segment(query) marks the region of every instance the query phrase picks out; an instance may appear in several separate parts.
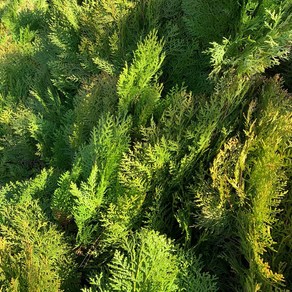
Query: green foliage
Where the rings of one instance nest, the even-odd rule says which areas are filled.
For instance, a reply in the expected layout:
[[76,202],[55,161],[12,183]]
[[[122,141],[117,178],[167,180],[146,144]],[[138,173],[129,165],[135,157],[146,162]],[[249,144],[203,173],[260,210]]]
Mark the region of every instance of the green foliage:
[[123,243],[121,251],[116,251],[112,260],[108,265],[109,271],[109,279],[105,279],[103,272],[91,279],[91,288],[83,291],[164,291],[217,291],[215,279],[206,273],[201,273],[200,261],[190,253],[183,253],[183,251],[178,251],[170,240],[156,232],[146,229],[142,229],[139,233],[132,235]]
[[51,74],[51,79],[55,87],[65,95],[76,93],[81,81],[81,76],[86,74],[85,70],[81,67],[78,57],[78,46],[79,40],[78,31],[79,25],[77,16],[80,9],[76,1],[68,1],[62,2],[57,0],[52,2],[51,17],[51,21],[48,47],[53,55],[53,58],[48,59],[48,64]]
[[[273,272],[267,260],[267,251],[274,251],[275,242],[271,234],[271,229],[277,221],[276,217],[279,212],[279,204],[285,195],[285,189],[287,181],[285,173],[287,154],[287,147],[291,138],[291,114],[286,110],[285,92],[281,91],[275,81],[270,80],[263,84],[262,91],[257,104],[255,102],[251,103],[246,117],[245,141],[241,143],[238,137],[231,138],[217,154],[210,169],[211,183],[207,181],[202,183],[196,194],[201,211],[198,224],[208,230],[216,236],[223,236],[227,238],[237,237],[239,241],[223,247],[228,255],[232,267],[238,275],[244,291],[256,291],[260,289],[268,290],[272,287],[280,288],[283,284],[283,275]],[[240,253],[248,264],[248,269],[237,258]],[[256,111],[258,120],[253,122],[252,117]],[[238,252],[234,254],[235,244],[240,246]],[[277,95],[277,99],[272,97]]]
[[[188,1],[174,0],[170,1],[162,1],[160,11],[160,33],[163,37],[165,41],[165,46],[166,56],[163,68],[164,74],[163,78],[166,88],[170,90],[172,87],[177,86],[187,85],[190,90],[197,94],[210,92],[211,88],[211,83],[207,80],[210,69],[208,57],[201,52],[206,48],[201,44],[198,38],[193,37],[193,31],[188,30],[184,22],[194,20],[198,15],[195,10],[189,9],[193,6],[194,1]],[[206,21],[209,18],[203,17]],[[198,5],[200,1],[195,1]]]
[[213,46],[209,51],[212,56],[211,61],[213,65],[212,76],[220,76],[227,73],[222,71],[235,69],[240,76],[251,76],[258,73],[263,73],[266,69],[278,64],[281,59],[286,58],[290,50],[291,42],[291,31],[290,27],[291,19],[291,3],[288,1],[283,1],[283,4],[276,4],[277,1],[262,1],[257,5],[252,1],[247,1],[242,11],[242,19],[239,28],[239,32],[234,39],[224,38],[221,44],[213,42]]
[[[286,151],[292,136],[291,119],[291,113],[285,110],[285,94],[279,90],[275,84],[269,82],[264,86],[262,96],[262,109],[259,115],[257,134],[258,146],[256,150],[252,154],[250,165],[252,165],[249,175],[249,186],[246,191],[249,197],[252,208],[251,214],[243,214],[242,222],[248,222],[246,227],[243,224],[243,230],[240,230],[243,249],[245,256],[250,263],[250,273],[247,274],[245,286],[247,291],[252,287],[260,286],[265,290],[269,289],[270,285],[280,285],[284,280],[283,275],[271,272],[270,267],[263,256],[268,249],[272,249],[275,243],[270,231],[277,220],[276,214],[281,211],[278,208],[280,202],[286,194],[285,188],[287,183],[287,178],[285,174],[286,160],[288,157]],[[277,95],[277,99],[271,98]],[[278,100],[284,100],[281,104]]]
[[20,202],[28,200],[39,200],[39,204],[42,210],[47,217],[52,218],[50,209],[52,193],[56,187],[58,174],[52,169],[47,170],[43,168],[40,173],[35,176],[35,177],[25,181],[17,181],[13,183],[11,182],[3,186],[0,190],[0,196],[1,204],[5,204],[6,201]]
[[36,117],[31,110],[24,107],[19,106],[17,110],[7,107],[1,111],[0,124],[1,129],[0,131],[1,135],[0,140],[0,182],[3,183],[12,180],[26,178],[35,173],[40,169],[41,163],[36,154],[37,151],[35,142],[32,136],[32,131],[36,121]]
[[291,188],[291,97],[285,89],[291,90],[291,22],[292,8],[290,0],[203,1],[199,0],[0,0],[0,286],[3,291],[206,291],[284,291],[292,289]]
[[[92,227],[86,225],[96,217],[97,210],[103,203],[112,201],[116,195],[115,192],[115,186],[117,183],[117,174],[122,156],[128,147],[128,135],[129,123],[116,121],[109,114],[99,120],[98,127],[93,129],[92,135],[89,143],[81,147],[77,153],[72,173],[67,172],[63,175],[59,183],[59,187],[55,192],[53,198],[52,206],[56,213],[60,216],[60,212],[67,217],[73,216],[78,228],[78,241],[81,243],[88,243],[90,239],[90,231],[86,231]],[[79,179],[78,185],[75,183]]]
[[14,0],[8,2],[2,9],[1,26],[1,48],[0,53],[1,59],[0,63],[1,91],[8,95],[9,94],[17,101],[26,99],[32,87],[37,86],[37,83],[44,85],[46,77],[45,65],[36,57],[39,50],[39,38],[38,34],[46,25],[45,18],[48,4],[44,1]]
[[41,28],[44,23],[44,19],[46,11],[48,7],[47,2],[43,0],[35,0],[31,1],[25,0],[13,0],[5,4],[1,11],[2,21],[7,30],[8,30],[12,33],[15,40],[21,39],[21,34],[25,31],[21,31],[24,29],[28,29],[27,32],[32,31],[30,32],[36,31]]
[[[125,242],[124,252],[122,253],[117,250],[112,261],[109,265],[111,278],[108,282],[109,284],[109,291],[173,291],[177,290],[177,286],[175,283],[176,274],[178,273],[178,269],[174,264],[176,258],[172,254],[172,246],[168,240],[153,232],[142,231],[139,235],[132,238]],[[160,265],[156,265],[159,261]]]
[[233,36],[237,28],[239,20],[240,12],[240,8],[239,4],[235,1],[228,0],[222,1],[198,1],[182,0],[182,10],[184,14],[183,21],[186,28],[186,32],[192,37],[197,38],[201,43],[207,44],[213,41],[221,41],[222,37],[226,37]]
[[1,233],[0,263],[1,287],[7,291],[60,291],[61,287],[65,288],[69,284],[70,276],[74,268],[73,262],[69,255],[69,251],[68,247],[64,241],[62,234],[49,224],[42,214],[42,212],[37,203],[29,200],[26,200],[21,203],[1,206],[1,216],[0,235]]
[[129,112],[133,115],[134,125],[137,126],[144,126],[155,109],[159,100],[161,92],[161,85],[158,84],[157,79],[158,70],[159,70],[164,59],[164,55],[162,52],[163,47],[162,43],[158,41],[156,32],[151,32],[145,39],[143,43],[138,44],[138,47],[134,54],[134,58],[133,63],[129,68],[127,63],[119,78],[117,90],[120,97],[119,102],[119,111],[122,116]]
[[40,158],[43,162],[50,162],[54,159],[52,146],[56,141],[56,133],[61,127],[65,108],[61,100],[59,95],[55,92],[54,93],[49,87],[46,92],[39,93],[36,91],[32,91],[31,94],[32,95],[28,103],[28,105],[33,111],[35,113],[34,122],[31,126],[31,134],[32,138],[36,141],[37,152],[36,153]]
[[[126,37],[129,32],[126,22],[129,14],[131,13],[135,6],[134,1],[122,0],[115,0],[113,1],[84,1],[80,13],[80,33],[81,35],[79,49],[80,49],[82,64],[88,69],[93,71],[100,70],[111,75],[112,75],[122,67],[127,53],[133,49],[133,47],[129,50],[125,49],[131,44],[128,43],[134,40]],[[136,45],[136,40],[132,44],[132,46]]]
[[73,167],[71,172],[68,171],[62,174],[59,179],[58,183],[58,187],[54,192],[54,193],[52,197],[51,208],[56,219],[62,222],[72,218],[73,206],[74,208],[75,203],[74,199],[71,194],[70,191],[71,184],[77,180],[80,174],[80,169],[78,166],[74,166],[76,167]]
[[116,91],[116,78],[105,73],[101,73],[101,74],[92,78],[88,83],[84,84],[80,93],[76,97],[74,104],[74,116],[75,118],[72,133],[70,138],[72,146],[75,148],[77,148],[87,141],[90,134],[94,127],[97,126],[99,118],[105,113],[115,114],[117,107],[118,99]]
[[194,252],[191,249],[187,251],[182,250],[178,250],[179,270],[179,275],[178,273],[179,281],[179,291],[218,291],[217,281],[216,277],[212,276],[207,272],[203,272],[201,258],[196,256]]

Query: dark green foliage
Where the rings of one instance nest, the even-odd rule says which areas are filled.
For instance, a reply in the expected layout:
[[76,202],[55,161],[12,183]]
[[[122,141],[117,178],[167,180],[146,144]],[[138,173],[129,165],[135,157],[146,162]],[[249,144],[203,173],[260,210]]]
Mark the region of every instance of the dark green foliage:
[[40,31],[44,29],[46,25],[46,13],[48,5],[45,1],[14,0],[6,2],[1,11],[1,34],[0,43],[1,48],[0,53],[1,59],[0,64],[1,88],[1,92],[12,96],[16,102],[20,100],[25,101],[32,87],[45,87],[48,82],[46,74],[46,67],[38,57],[41,45],[39,35]]
[[97,126],[99,118],[106,113],[116,114],[117,109],[118,99],[116,89],[116,85],[117,81],[116,77],[110,75],[106,73],[102,73],[96,76],[93,76],[91,80],[83,85],[81,91],[76,97],[74,105],[74,115],[75,119],[73,128],[71,136],[72,146],[76,148],[82,145],[84,141],[88,141],[88,137],[90,137],[90,134],[94,127]]
[[287,291],[292,289],[291,188],[291,75],[292,5],[290,0],[233,1],[171,0],[47,0],[1,0],[0,5],[0,286],[3,291],[202,291]]
[[32,134],[32,130],[36,122],[36,116],[29,109],[19,106],[16,111],[12,108],[6,107],[1,110],[0,125],[1,129],[0,131],[1,135],[0,142],[0,184],[12,180],[26,178],[37,172],[41,168],[41,163],[36,154],[37,149]]
[[192,37],[196,38],[201,43],[207,45],[213,41],[221,41],[222,37],[233,37],[236,31],[239,21],[240,11],[240,7],[238,2],[229,0],[221,1],[196,1],[182,0],[182,10],[184,14],[183,20],[187,34]]

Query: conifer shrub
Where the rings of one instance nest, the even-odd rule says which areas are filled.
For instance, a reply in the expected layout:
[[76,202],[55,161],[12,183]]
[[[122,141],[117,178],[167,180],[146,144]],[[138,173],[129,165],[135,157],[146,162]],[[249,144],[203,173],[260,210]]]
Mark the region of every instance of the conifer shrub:
[[51,210],[50,205],[51,207],[52,193],[56,187],[59,174],[51,168],[49,169],[43,169],[36,176],[32,178],[27,180],[21,181],[10,182],[6,184],[0,189],[1,203],[6,204],[6,200],[10,201],[17,202],[28,200],[38,200],[43,213],[48,219],[52,218]]
[[182,0],[183,22],[185,27],[185,31],[191,36],[199,40],[201,43],[206,44],[216,41],[220,41],[224,37],[228,38],[234,36],[240,19],[240,6],[238,2],[229,0],[225,1],[198,1]]
[[31,110],[20,106],[13,110],[10,106],[2,108],[0,120],[1,129],[0,148],[0,165],[1,163],[0,171],[1,175],[0,182],[3,184],[8,181],[19,180],[26,178],[36,173],[41,168],[41,163],[36,154],[37,149],[36,148],[35,142],[31,134],[32,129],[35,122],[35,116]]
[[1,0],[0,5],[0,286],[3,291],[280,291],[292,290],[291,277],[291,123],[291,0],[206,1],[196,0],[65,0]]
[[[211,183],[203,182],[196,192],[197,199],[202,211],[198,218],[198,226],[203,226],[212,234],[211,238],[223,237],[231,243],[220,246],[231,250],[222,252],[229,257],[224,256],[238,275],[244,291],[260,289],[266,290],[275,287],[279,289],[284,285],[284,279],[282,274],[271,271],[271,263],[267,262],[267,252],[275,252],[276,243],[271,234],[270,230],[277,227],[277,215],[280,211],[278,206],[286,193],[287,178],[285,174],[287,168],[286,164],[287,150],[291,133],[291,115],[286,108],[285,92],[280,90],[275,80],[268,80],[262,86],[262,91],[258,99],[258,104],[252,101],[246,116],[245,143],[240,142],[240,137],[232,137],[217,154],[210,169]],[[258,120],[253,122],[252,117],[256,111]],[[234,250],[237,245],[241,246],[238,252],[234,254]],[[242,261],[235,259],[242,253]],[[271,94],[275,94],[277,99],[272,98]]]
[[138,47],[134,54],[133,63],[130,67],[126,64],[125,68],[119,77],[117,91],[120,97],[119,100],[119,111],[121,116],[122,116],[128,113],[132,114],[134,126],[145,126],[151,115],[155,110],[159,101],[162,87],[157,81],[159,70],[164,59],[164,54],[162,53],[163,45],[161,41],[158,41],[157,34],[154,30],[145,39],[142,43],[138,44]]
[[1,243],[0,253],[1,253],[0,262],[1,288],[7,291],[59,291],[66,288],[70,291],[74,291],[73,276],[74,266],[69,248],[65,242],[62,234],[52,227],[44,217],[37,203],[28,199],[16,204],[10,203],[1,206],[1,221],[0,225]]
[[13,0],[7,2],[2,9],[1,16],[1,32],[2,36],[0,41],[1,45],[1,63],[0,67],[1,85],[3,92],[14,97],[15,101],[26,100],[30,90],[37,82],[43,82],[44,74],[42,74],[43,64],[35,57],[39,49],[39,40],[38,35],[39,31],[43,30],[46,25],[45,21],[46,17],[47,3],[43,1]]
[[100,75],[94,76],[86,83],[82,87],[79,94],[77,94],[74,103],[74,123],[71,136],[72,146],[76,149],[87,141],[94,127],[98,126],[98,120],[106,113],[111,113],[113,116],[117,110],[118,97],[116,91],[117,78],[106,73],[100,73]]
[[78,236],[80,242],[86,243],[90,242],[91,237],[90,235],[92,226],[88,223],[97,216],[97,210],[105,201],[110,202],[115,196],[115,190],[118,171],[123,152],[127,150],[128,146],[128,133],[129,123],[125,121],[120,123],[108,114],[107,116],[100,118],[98,127],[93,129],[89,144],[80,147],[76,157],[72,172],[65,172],[59,182],[59,187],[54,193],[52,201],[53,210],[59,214],[64,213],[61,215],[69,218],[73,216],[78,228]]
[[180,291],[217,291],[215,278],[206,273],[201,272],[201,262],[191,252],[185,253],[174,246],[172,241],[152,230],[143,229],[138,233],[130,235],[122,244],[121,249],[116,251],[112,260],[108,265],[109,273],[106,275],[102,272],[91,279],[91,287],[82,291]]

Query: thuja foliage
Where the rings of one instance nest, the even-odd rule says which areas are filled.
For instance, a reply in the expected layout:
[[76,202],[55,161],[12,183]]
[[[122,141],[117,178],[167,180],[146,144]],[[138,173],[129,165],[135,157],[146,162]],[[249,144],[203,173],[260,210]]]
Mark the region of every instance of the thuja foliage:
[[292,243],[291,140],[292,136],[291,91],[292,4],[290,0],[235,1],[169,0],[67,0],[1,0],[0,5],[0,281],[1,291],[209,291],[288,291],[292,289]]
[[180,291],[217,291],[215,278],[206,273],[202,273],[200,260],[191,251],[185,252],[174,246],[173,242],[157,232],[141,228],[140,233],[131,234],[122,242],[121,249],[116,251],[111,261],[108,265],[109,273],[102,272],[91,279],[92,288],[83,290],[84,291]]
[[61,287],[70,289],[70,286],[74,281],[71,274],[76,267],[69,253],[70,250],[61,233],[54,228],[44,217],[41,210],[36,201],[24,200],[17,203],[7,203],[1,206],[1,235],[0,262],[1,288],[5,291],[60,291]]

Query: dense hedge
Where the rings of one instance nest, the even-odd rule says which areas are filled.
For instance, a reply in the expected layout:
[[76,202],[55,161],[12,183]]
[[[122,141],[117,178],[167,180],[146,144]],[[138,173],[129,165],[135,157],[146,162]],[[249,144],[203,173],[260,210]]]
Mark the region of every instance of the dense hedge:
[[0,291],[122,291],[126,292],[207,291],[289,291],[292,287],[292,193],[291,189],[292,85],[292,4],[290,0],[81,0],[1,0],[0,5]]

